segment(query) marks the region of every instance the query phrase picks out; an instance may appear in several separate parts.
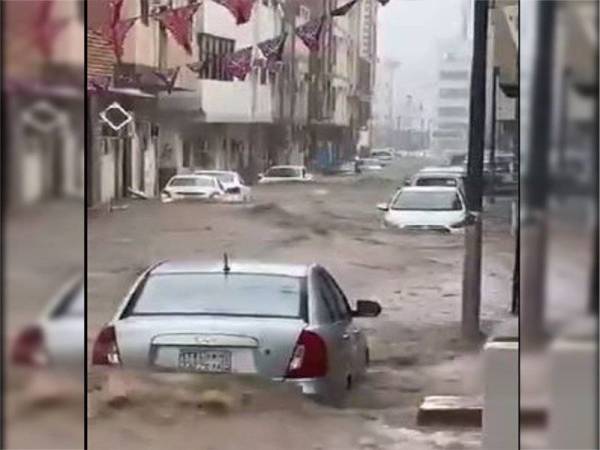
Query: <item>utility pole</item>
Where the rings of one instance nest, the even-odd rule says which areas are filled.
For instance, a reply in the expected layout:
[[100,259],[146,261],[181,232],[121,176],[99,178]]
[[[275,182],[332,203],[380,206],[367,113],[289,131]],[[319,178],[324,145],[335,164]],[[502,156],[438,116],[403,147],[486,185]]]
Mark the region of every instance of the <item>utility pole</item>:
[[522,236],[526,245],[522,247],[523,276],[521,280],[521,296],[524,300],[520,308],[520,332],[524,345],[534,346],[544,339],[544,317],[547,241],[546,219],[548,176],[548,155],[550,147],[552,108],[552,94],[554,58],[555,25],[557,3],[553,0],[547,0],[537,3],[538,21],[535,49],[531,118],[530,124],[531,136],[529,144],[527,169],[523,178],[523,208],[526,216],[522,222]]
[[473,53],[471,77],[470,118],[467,175],[467,202],[470,211],[474,213],[475,219],[465,227],[465,249],[463,273],[462,310],[462,335],[468,339],[478,339],[481,334],[479,324],[481,296],[482,224],[481,218],[483,189],[483,161],[485,140],[486,84],[487,35],[489,7],[488,0],[479,0],[474,2],[474,24]]

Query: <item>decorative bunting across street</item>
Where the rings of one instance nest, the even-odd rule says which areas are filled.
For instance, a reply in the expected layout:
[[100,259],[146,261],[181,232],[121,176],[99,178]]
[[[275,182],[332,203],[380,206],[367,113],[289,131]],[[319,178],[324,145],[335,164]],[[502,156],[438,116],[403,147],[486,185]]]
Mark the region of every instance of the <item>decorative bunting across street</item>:
[[224,56],[225,69],[228,74],[237,78],[242,81],[244,81],[247,75],[252,69],[252,61],[253,47],[247,47]]
[[312,51],[318,51],[320,47],[320,42],[321,34],[325,21],[325,16],[321,16],[323,17],[313,19],[309,21],[295,30],[297,35],[308,48]]
[[124,0],[115,0],[110,2],[111,16],[109,23],[104,25],[101,30],[101,34],[112,47],[118,62],[120,62],[123,54],[123,46],[126,35],[136,22],[137,18],[133,18],[121,20],[121,11]]
[[165,71],[154,71],[153,73],[161,80],[165,87],[167,92],[171,94],[175,85],[176,80],[180,71],[180,67],[176,67],[176,68]]
[[281,61],[283,54],[284,49],[287,36],[285,32],[279,36],[262,42],[257,44],[258,47],[264,56],[268,61]]
[[67,19],[54,19],[51,17],[54,4],[54,0],[43,0],[40,5],[34,20],[33,27],[33,42],[35,46],[40,52],[45,59],[50,59],[53,53],[55,40],[58,35],[65,27],[68,21]]
[[[343,16],[347,14],[358,1],[359,0],[350,0],[350,1],[339,7],[335,9],[330,12],[330,15],[334,17],[339,16]],[[390,0],[385,0],[388,1]]]
[[193,20],[193,17],[200,7],[200,3],[195,3],[181,8],[169,9],[160,13],[157,18],[170,32],[178,44],[182,46],[188,54],[192,54],[191,40]]
[[217,3],[225,7],[232,13],[236,20],[236,24],[238,25],[246,23],[250,20],[255,0],[213,0]]

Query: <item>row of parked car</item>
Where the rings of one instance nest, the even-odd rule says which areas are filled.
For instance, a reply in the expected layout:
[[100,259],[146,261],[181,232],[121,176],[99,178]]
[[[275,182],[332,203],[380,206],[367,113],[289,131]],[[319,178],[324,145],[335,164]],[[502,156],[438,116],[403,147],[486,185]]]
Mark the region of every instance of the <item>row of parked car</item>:
[[[246,203],[252,201],[252,192],[250,187],[236,171],[200,170],[190,174],[181,174],[173,176],[167,183],[161,193],[161,202],[166,203],[182,200],[201,200],[228,203]],[[307,172],[306,168],[302,166],[274,166],[264,173],[259,175],[259,184],[270,184],[288,182],[309,182],[313,180],[313,176]]]

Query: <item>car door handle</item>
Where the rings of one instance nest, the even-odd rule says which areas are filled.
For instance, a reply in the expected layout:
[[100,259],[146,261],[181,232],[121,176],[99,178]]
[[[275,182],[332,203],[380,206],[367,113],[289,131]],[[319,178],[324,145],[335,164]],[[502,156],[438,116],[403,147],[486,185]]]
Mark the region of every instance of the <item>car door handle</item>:
[[342,335],[342,339],[345,340],[351,339],[350,338],[350,334],[346,333]]

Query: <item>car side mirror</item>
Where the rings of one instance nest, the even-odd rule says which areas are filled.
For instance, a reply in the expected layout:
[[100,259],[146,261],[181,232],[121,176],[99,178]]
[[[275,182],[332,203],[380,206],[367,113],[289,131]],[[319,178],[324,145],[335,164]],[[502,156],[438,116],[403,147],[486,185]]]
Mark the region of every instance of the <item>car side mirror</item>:
[[356,303],[356,308],[353,312],[353,317],[376,317],[380,315],[382,309],[379,303],[375,301],[367,300],[358,300]]
[[264,178],[264,173],[259,173],[258,176],[259,180],[260,179]]
[[478,216],[474,213],[470,211],[467,211],[465,218],[465,225],[471,225],[475,224],[477,217]]
[[387,203],[380,203],[376,206],[378,210],[386,212],[389,211],[389,207]]
[[411,186],[411,181],[408,179],[404,181],[403,185],[406,186]]

